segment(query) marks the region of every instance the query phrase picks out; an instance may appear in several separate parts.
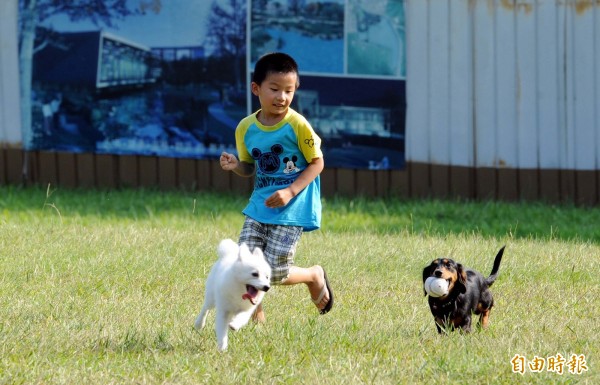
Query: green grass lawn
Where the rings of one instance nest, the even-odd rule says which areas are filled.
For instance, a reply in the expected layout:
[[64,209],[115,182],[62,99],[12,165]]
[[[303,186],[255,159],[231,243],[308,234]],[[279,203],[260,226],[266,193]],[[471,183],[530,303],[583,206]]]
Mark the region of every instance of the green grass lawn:
[[[143,191],[76,191],[33,188],[0,187],[0,384],[346,384],[499,384],[600,383],[600,262],[600,209],[538,204],[420,200],[324,199],[323,229],[303,235],[295,261],[301,266],[323,264],[334,287],[336,300],[332,313],[320,317],[305,287],[275,287],[264,297],[267,322],[230,333],[229,350],[221,355],[216,349],[213,312],[209,316],[207,328],[198,333],[192,326],[201,305],[205,278],[216,257],[215,249],[221,238],[237,238],[243,219],[240,213],[247,198],[223,194]],[[438,335],[422,289],[421,271],[432,259],[445,255],[488,275],[498,249],[505,244],[506,248],[498,279],[492,288],[496,302],[489,329],[469,334]],[[513,358],[531,363],[543,358],[546,364],[538,373],[527,366],[523,374],[513,372]],[[562,376],[546,367],[560,355],[565,359]]]

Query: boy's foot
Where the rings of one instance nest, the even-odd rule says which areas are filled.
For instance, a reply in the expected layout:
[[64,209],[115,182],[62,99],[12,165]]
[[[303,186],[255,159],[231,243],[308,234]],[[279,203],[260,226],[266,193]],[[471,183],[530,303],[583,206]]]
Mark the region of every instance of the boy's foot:
[[[317,286],[321,288],[317,297],[317,298],[312,297],[312,302],[316,305],[320,312],[320,314],[324,314],[328,313],[331,309],[334,301],[333,292],[330,285],[328,280],[327,275],[323,268],[319,266],[319,268],[323,273],[321,281],[320,279],[321,285]],[[311,296],[314,295],[315,290],[311,290]]]

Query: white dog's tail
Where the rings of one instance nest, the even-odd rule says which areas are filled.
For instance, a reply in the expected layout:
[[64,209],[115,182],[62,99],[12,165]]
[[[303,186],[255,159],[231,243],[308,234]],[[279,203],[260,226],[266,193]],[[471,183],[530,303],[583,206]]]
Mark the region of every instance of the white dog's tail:
[[231,239],[224,239],[219,243],[217,251],[220,258],[221,257],[233,253],[237,254],[238,250],[238,245]]

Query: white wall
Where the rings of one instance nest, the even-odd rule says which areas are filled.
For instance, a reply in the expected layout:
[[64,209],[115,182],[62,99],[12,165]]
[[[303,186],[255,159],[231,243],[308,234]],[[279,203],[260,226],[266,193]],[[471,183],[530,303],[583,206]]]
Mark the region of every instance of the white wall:
[[19,68],[18,65],[18,23],[17,14],[18,6],[18,0],[2,0],[0,3],[0,144],[17,145],[21,143],[20,114]]
[[407,136],[406,148],[408,161],[468,167],[504,167],[528,169],[563,169],[594,170],[600,168],[600,4],[596,1],[521,0],[517,2],[502,0],[406,0],[407,36]]

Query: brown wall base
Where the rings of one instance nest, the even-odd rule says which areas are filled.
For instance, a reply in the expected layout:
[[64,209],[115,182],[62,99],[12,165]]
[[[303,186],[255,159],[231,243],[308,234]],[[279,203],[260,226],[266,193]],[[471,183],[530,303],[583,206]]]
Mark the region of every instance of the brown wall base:
[[[570,202],[581,205],[597,205],[600,201],[600,171],[546,170],[531,170],[455,167],[408,162],[406,170],[381,170],[325,169],[321,176],[322,192],[324,196],[342,196],[438,198],[491,199],[510,201],[544,201],[552,203]],[[51,184],[68,188],[147,188],[195,190],[208,190],[249,194],[252,189],[252,179],[240,178],[221,170],[217,160],[200,160],[123,155],[110,155],[86,153],[80,154],[38,151],[28,152],[14,148],[0,148],[0,184],[43,185]]]

